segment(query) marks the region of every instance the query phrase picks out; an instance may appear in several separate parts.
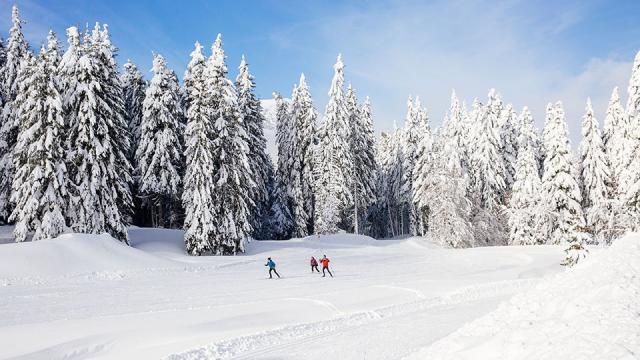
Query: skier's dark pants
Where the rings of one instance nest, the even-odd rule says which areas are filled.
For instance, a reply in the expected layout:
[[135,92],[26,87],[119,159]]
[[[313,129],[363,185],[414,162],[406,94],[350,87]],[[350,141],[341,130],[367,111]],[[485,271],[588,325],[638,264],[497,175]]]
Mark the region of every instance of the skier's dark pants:
[[318,265],[312,265],[311,267],[311,271],[313,274],[314,268],[318,273],[320,272],[318,268]]
[[329,271],[329,267],[324,267],[323,265],[323,269],[322,272],[324,277],[325,275],[325,270],[329,273],[332,278],[333,276],[330,270]]
[[271,279],[272,277],[272,272],[276,274],[279,279],[280,277],[280,276],[277,272],[275,268],[270,268],[269,271],[269,275]]

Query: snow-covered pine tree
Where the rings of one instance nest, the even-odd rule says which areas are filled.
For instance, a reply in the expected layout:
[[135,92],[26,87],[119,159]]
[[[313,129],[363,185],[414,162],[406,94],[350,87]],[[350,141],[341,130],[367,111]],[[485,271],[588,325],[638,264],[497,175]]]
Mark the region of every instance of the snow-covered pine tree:
[[354,214],[354,232],[358,234],[362,233],[363,227],[360,219],[366,215],[370,205],[375,201],[375,173],[376,172],[374,135],[370,99],[367,97],[362,107],[355,110],[351,108],[355,96],[354,94],[349,103],[350,113],[358,113],[351,118],[352,124],[352,134],[353,170],[353,189],[354,205],[355,209]]
[[215,161],[212,150],[212,138],[214,130],[207,101],[208,92],[205,80],[205,69],[206,65],[201,45],[197,42],[184,76],[187,109],[186,113],[187,123],[185,134],[185,175],[183,180],[184,188],[182,196],[183,206],[185,210],[184,237],[187,253],[191,255],[201,255],[211,250],[211,245],[214,241],[215,214],[213,199],[216,184],[212,175],[215,170]]
[[596,120],[590,99],[587,99],[586,112],[583,119],[582,126],[581,163],[583,186],[583,199],[582,203],[586,217],[587,225],[593,237],[595,243],[609,242],[612,234],[611,223],[612,218],[610,196],[611,191],[610,186],[609,167],[602,140],[597,119]]
[[535,127],[533,117],[528,107],[524,106],[517,120],[518,134],[517,142],[518,146],[518,150],[529,146],[533,152],[536,163],[536,168],[541,176],[542,160],[542,149],[540,136],[537,129]]
[[50,31],[47,49],[43,48],[37,60],[32,58],[25,64],[19,81],[17,97],[14,102],[18,105],[16,118],[19,124],[19,133],[17,141],[14,161],[16,171],[13,180],[13,191],[12,200],[16,205],[11,217],[16,223],[14,234],[17,241],[24,241],[29,233],[33,232],[33,240],[37,240],[53,238],[65,231],[64,209],[66,190],[63,183],[66,173],[63,143],[59,140],[64,137],[64,124],[62,98],[58,90],[56,78],[58,63],[60,59],[57,41],[54,34]]
[[293,221],[292,237],[303,237],[309,235],[313,230],[313,221],[314,207],[313,190],[314,138],[317,113],[313,106],[312,99],[303,73],[298,84],[292,95],[290,110],[288,151],[289,177],[287,189],[291,207],[291,214]]
[[266,152],[266,140],[264,134],[264,115],[262,114],[260,101],[255,94],[255,84],[253,75],[250,74],[248,65],[243,55],[236,80],[236,87],[238,94],[238,107],[243,120],[244,128],[248,136],[247,143],[249,152],[248,155],[250,175],[256,185],[251,191],[251,195],[254,205],[251,209],[251,213],[250,218],[253,230],[252,236],[255,237],[257,231],[263,227],[262,222],[266,220],[268,210],[269,195],[267,187],[269,182],[268,175],[272,164]]
[[457,146],[458,155],[460,156],[461,160],[462,169],[466,172],[469,166],[468,149],[467,151],[468,144],[470,140],[469,137],[468,120],[457,96],[454,89],[452,90],[450,108],[447,118],[447,128],[443,130],[449,136],[455,139]]
[[245,243],[251,236],[250,210],[254,205],[251,195],[256,185],[251,176],[248,157],[249,151],[247,143],[248,137],[243,125],[243,120],[238,108],[238,96],[232,81],[227,78],[227,70],[221,36],[219,33],[212,47],[212,54],[207,62],[205,79],[207,86],[207,102],[211,105],[210,114],[214,127],[212,142],[212,151],[215,167],[212,175],[215,182],[215,191],[213,195],[214,221],[214,239],[211,250],[215,255],[232,255],[245,250]]
[[[129,138],[124,119],[124,104],[122,98],[122,90],[114,57],[114,49],[110,42],[106,25],[102,31],[97,23],[91,34],[86,36],[80,52],[82,54],[73,69],[69,69],[70,63],[64,60],[60,65],[66,68],[65,75],[74,74],[74,80],[67,79],[65,83],[73,86],[66,89],[65,100],[68,107],[65,111],[70,119],[66,147],[68,178],[67,189],[72,200],[67,209],[70,224],[75,232],[98,233],[106,232],[127,244],[126,218],[131,202],[129,187],[131,181],[130,166],[127,156],[129,149]],[[72,28],[67,32],[71,35],[70,44],[77,44],[77,30]]]
[[413,173],[417,158],[418,147],[423,130],[421,122],[426,120],[426,112],[422,107],[419,97],[416,97],[415,102],[410,96],[407,103],[407,115],[406,115],[402,141],[403,163],[401,196],[403,205],[401,211],[407,215],[407,219],[408,231],[410,235],[415,236],[419,233],[420,216],[416,206],[413,200]]
[[22,21],[20,18],[18,7],[14,5],[12,9],[12,26],[10,30],[6,52],[6,60],[0,72],[0,88],[3,100],[3,107],[0,116],[1,120],[0,129],[0,219],[6,221],[12,210],[12,206],[10,201],[11,195],[14,169],[13,164],[13,156],[18,134],[18,124],[16,120],[18,110],[13,103],[16,98],[18,90],[18,86],[17,79],[19,75],[21,64],[26,58],[28,51],[28,45],[24,37],[22,30]]
[[503,204],[507,185],[505,178],[507,174],[504,165],[504,160],[501,152],[502,148],[500,134],[501,127],[499,121],[499,117],[501,109],[501,102],[493,89],[489,93],[489,103],[486,107],[474,102],[475,122],[478,127],[475,132],[471,157],[471,166],[473,183],[471,192],[474,197],[474,238],[477,245],[484,245],[503,244],[507,242],[507,235],[505,229],[506,223],[502,217],[500,208]]
[[155,54],[153,61],[153,76],[145,93],[142,110],[142,117],[139,127],[139,142],[135,156],[135,174],[138,186],[139,196],[143,198],[143,202],[150,211],[152,227],[171,227],[176,217],[174,205],[179,197],[181,189],[182,157],[183,150],[180,138],[181,126],[180,121],[182,114],[179,84],[161,55]]
[[128,125],[128,129],[131,135],[131,149],[129,157],[131,163],[135,166],[135,155],[140,139],[140,125],[142,120],[143,106],[147,84],[137,67],[130,59],[123,66],[123,73],[121,77],[123,92],[125,111],[125,120]]
[[[7,53],[4,41],[4,38],[0,37],[0,69],[1,69],[5,66],[7,58]],[[0,87],[0,106],[2,105],[3,93],[2,95],[2,90]],[[0,70],[0,75],[2,72],[2,70]]]
[[469,220],[471,203],[466,197],[467,183],[468,179],[461,166],[462,161],[457,150],[456,138],[449,136],[438,136],[436,142],[432,159],[433,163],[428,174],[425,191],[420,198],[419,205],[424,206],[429,206],[429,225],[431,236],[444,246],[458,248],[472,246],[474,242],[472,228]]
[[[344,65],[339,54],[334,69],[334,75],[329,92],[329,100],[325,110],[323,122],[320,129],[316,168],[316,222],[322,224],[322,228],[325,232],[337,229],[338,224],[333,223],[334,219],[339,219],[342,226],[349,224],[347,211],[352,201],[352,155],[349,141],[351,128],[347,121],[348,115],[343,87],[344,77]],[[330,213],[336,209],[340,212],[336,217]]]
[[634,231],[640,230],[640,168],[638,165],[640,161],[640,50],[636,55],[628,88],[628,98],[626,110],[627,124],[626,140],[624,144],[627,150],[623,152],[624,164],[620,188],[624,190],[623,200],[625,204],[625,228]]
[[547,105],[550,112],[547,116],[544,140],[546,155],[544,162],[544,171],[542,179],[542,202],[545,208],[542,220],[547,230],[542,232],[547,239],[547,244],[568,244],[567,257],[563,264],[571,266],[584,256],[586,251],[584,247],[587,237],[584,231],[585,225],[581,202],[580,188],[572,169],[572,154],[569,146],[568,133],[562,102],[558,102],[554,105]]
[[[291,168],[289,165],[292,161],[290,158],[291,154],[290,146],[291,140],[291,113],[289,110],[289,103],[278,93],[274,93],[273,96],[275,101],[276,111],[276,137],[278,157],[274,191],[272,195],[273,199],[271,224],[272,223],[276,237],[280,239],[285,239],[290,237],[294,226],[293,221],[293,215],[290,208],[289,191],[290,172]],[[297,87],[294,87],[293,91],[294,97],[297,92]]]
[[513,109],[512,104],[507,104],[504,108],[500,115],[501,152],[507,176],[505,176],[505,180],[508,194],[514,181],[515,171],[515,166],[518,149],[518,127],[516,123],[517,119],[517,115]]
[[627,213],[624,202],[624,197],[626,193],[621,184],[623,180],[625,161],[628,150],[628,124],[626,114],[621,102],[617,87],[615,87],[610,98],[607,110],[602,137],[603,145],[609,170],[609,200],[611,207],[610,219],[608,227],[610,232],[606,240],[610,242],[611,240],[620,236],[625,230],[626,217]]
[[625,146],[627,126],[627,121],[624,108],[621,104],[618,89],[616,86],[612,92],[608,105],[603,129],[602,140],[604,149],[607,156],[607,160],[610,171],[610,179],[613,191],[612,196],[617,197],[618,188],[621,180],[620,178],[624,164],[622,155],[625,150]]
[[541,238],[538,229],[539,221],[541,181],[539,176],[538,163],[535,157],[535,153],[533,143],[524,141],[521,145],[516,163],[516,171],[510,200],[508,209],[509,217],[509,245],[530,245],[544,243],[545,239]]
[[488,105],[481,110],[478,116],[479,123],[476,125],[480,127],[476,133],[475,148],[471,158],[473,170],[475,174],[475,182],[474,187],[482,207],[489,209],[495,208],[503,203],[502,200],[506,187],[504,163],[500,152],[501,148],[500,134],[499,136],[500,127],[496,113],[492,110],[492,106]]
[[424,236],[429,228],[429,216],[430,216],[428,199],[432,178],[433,172],[432,168],[435,162],[433,148],[433,136],[428,125],[425,123],[417,150],[417,160],[413,169],[413,201],[420,215],[419,235]]

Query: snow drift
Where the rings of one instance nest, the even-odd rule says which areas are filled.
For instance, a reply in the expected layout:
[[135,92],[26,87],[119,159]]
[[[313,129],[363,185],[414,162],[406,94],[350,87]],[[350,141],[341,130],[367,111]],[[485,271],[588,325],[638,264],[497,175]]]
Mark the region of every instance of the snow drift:
[[500,305],[498,309],[464,326],[460,329],[410,358],[421,359],[626,359],[640,358],[640,234],[630,234],[614,243],[608,250],[603,251],[573,268],[550,279]]

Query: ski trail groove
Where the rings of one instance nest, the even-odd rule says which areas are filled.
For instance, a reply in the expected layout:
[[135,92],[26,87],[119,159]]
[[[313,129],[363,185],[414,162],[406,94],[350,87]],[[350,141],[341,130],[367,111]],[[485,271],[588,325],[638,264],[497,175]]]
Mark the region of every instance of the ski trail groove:
[[452,292],[440,296],[422,299],[410,302],[385,306],[374,310],[350,313],[330,319],[307,323],[288,325],[258,333],[224,340],[180,353],[169,355],[164,359],[168,360],[195,360],[241,358],[249,358],[259,353],[271,350],[280,349],[306,341],[330,335],[344,329],[364,325],[395,316],[408,314],[440,306],[456,305],[494,297],[508,295],[532,286],[537,283],[539,279],[517,279],[512,280],[493,282],[472,286],[463,287]]

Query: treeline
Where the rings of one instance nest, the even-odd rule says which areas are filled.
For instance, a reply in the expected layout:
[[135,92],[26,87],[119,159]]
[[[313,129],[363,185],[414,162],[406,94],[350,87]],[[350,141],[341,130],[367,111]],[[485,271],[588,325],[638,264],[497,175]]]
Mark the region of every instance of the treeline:
[[404,126],[375,138],[369,98],[360,103],[352,85],[345,86],[343,61],[339,55],[321,122],[303,74],[288,99],[275,93],[278,160],[274,165],[265,151],[264,117],[247,61],[242,57],[235,82],[229,79],[221,37],[217,37],[208,56],[197,42],[181,83],[160,54],[153,57],[152,78],[147,82],[131,61],[119,71],[106,25],[82,32],[74,27],[67,29],[67,48],[63,53],[53,32],[37,55],[31,51],[23,36],[18,10],[14,7],[8,41],[0,46],[0,90],[3,108],[0,132],[0,218],[15,225],[16,240],[53,238],[63,232],[108,233],[127,243],[126,225],[184,228],[186,249],[191,255],[242,253],[248,239],[282,239],[343,230],[380,238],[424,234],[450,247],[535,244],[568,244],[567,264],[574,264],[584,253],[584,243],[609,243],[626,230],[636,230],[640,214],[640,52],[635,61],[625,109],[616,90],[612,94],[602,135],[589,101],[583,121],[583,139],[578,156],[571,151],[562,103],[549,104],[542,135],[535,129],[532,116],[526,106],[519,114],[492,89],[485,104],[476,99],[469,108],[452,93],[450,109],[439,129],[431,129],[427,113],[419,98],[410,98]]

